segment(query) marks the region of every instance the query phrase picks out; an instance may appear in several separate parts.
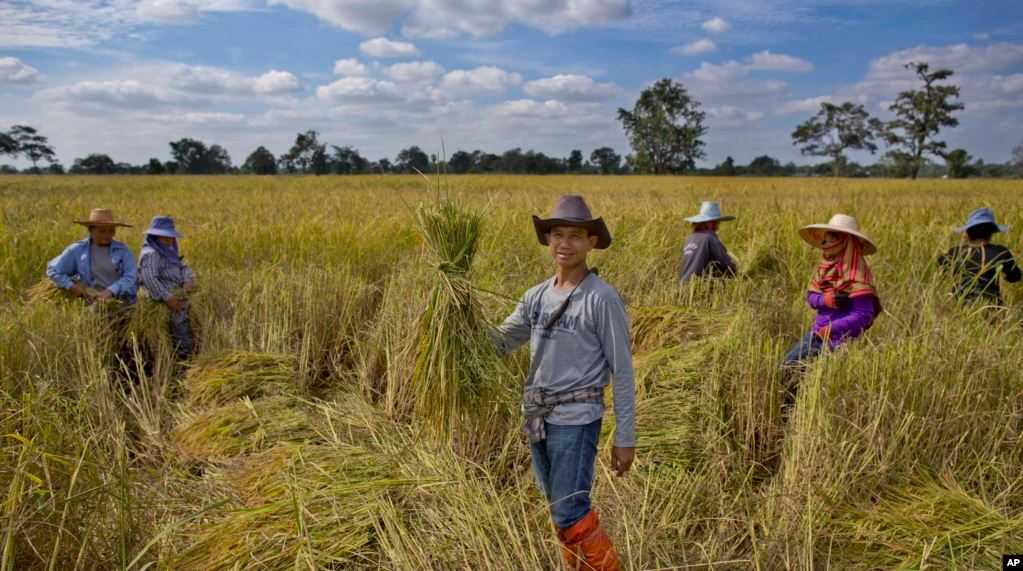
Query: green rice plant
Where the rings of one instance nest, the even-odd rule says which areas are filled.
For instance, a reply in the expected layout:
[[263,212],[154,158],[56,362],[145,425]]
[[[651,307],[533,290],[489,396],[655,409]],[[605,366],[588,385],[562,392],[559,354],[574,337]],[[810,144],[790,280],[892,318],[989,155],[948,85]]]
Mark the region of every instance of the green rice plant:
[[195,412],[185,411],[171,434],[171,440],[184,460],[219,461],[269,448],[281,442],[304,442],[317,438],[310,416],[303,403],[292,397],[278,396],[253,401],[245,398],[217,407]]
[[189,405],[197,407],[227,404],[244,397],[257,398],[292,393],[297,390],[297,358],[291,354],[258,353],[245,351],[226,351],[200,355],[190,365],[184,380],[185,395]]

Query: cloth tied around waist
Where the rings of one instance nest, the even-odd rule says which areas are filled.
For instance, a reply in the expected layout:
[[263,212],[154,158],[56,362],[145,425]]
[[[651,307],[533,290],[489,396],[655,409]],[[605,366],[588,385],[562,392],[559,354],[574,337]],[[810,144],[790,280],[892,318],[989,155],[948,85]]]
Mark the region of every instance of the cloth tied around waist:
[[603,404],[603,387],[589,387],[570,391],[551,393],[541,388],[526,388],[523,393],[522,402],[522,410],[524,417],[524,430],[531,444],[546,440],[545,424],[546,419],[557,405],[579,403]]

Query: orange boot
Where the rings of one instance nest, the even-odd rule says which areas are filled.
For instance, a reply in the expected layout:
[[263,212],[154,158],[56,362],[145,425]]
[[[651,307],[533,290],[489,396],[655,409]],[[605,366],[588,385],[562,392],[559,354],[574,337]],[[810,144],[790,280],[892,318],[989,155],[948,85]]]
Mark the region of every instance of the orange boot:
[[619,567],[617,555],[609,538],[599,525],[599,520],[597,514],[591,510],[580,520],[570,527],[563,530],[559,530],[558,535],[562,545],[562,553],[568,569],[572,571],[619,571]]

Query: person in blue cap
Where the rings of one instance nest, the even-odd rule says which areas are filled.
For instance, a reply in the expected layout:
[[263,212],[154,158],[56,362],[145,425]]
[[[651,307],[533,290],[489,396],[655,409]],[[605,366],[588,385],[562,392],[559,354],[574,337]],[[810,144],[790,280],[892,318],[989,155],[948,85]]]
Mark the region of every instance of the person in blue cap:
[[192,354],[194,345],[189,318],[187,295],[194,289],[194,273],[184,261],[179,252],[177,239],[182,235],[176,231],[174,219],[169,216],[155,216],[144,234],[145,238],[139,259],[139,282],[150,298],[166,304],[171,313],[169,326],[177,357],[184,360]]
[[1019,282],[1023,275],[1012,254],[1007,247],[991,243],[994,233],[1004,232],[1009,228],[996,222],[994,214],[990,208],[978,208],[970,213],[965,225],[955,230],[963,236],[962,243],[953,247],[946,253],[939,257],[939,265],[951,270],[956,278],[954,293],[959,299],[978,300],[988,303],[999,305],[1003,304],[999,280],[999,273],[1009,283]]
[[737,266],[716,234],[721,222],[735,220],[734,216],[722,215],[719,204],[712,201],[703,201],[699,214],[684,219],[692,225],[692,232],[688,237],[682,249],[678,281],[683,282],[699,276],[722,277],[730,277],[735,275]]

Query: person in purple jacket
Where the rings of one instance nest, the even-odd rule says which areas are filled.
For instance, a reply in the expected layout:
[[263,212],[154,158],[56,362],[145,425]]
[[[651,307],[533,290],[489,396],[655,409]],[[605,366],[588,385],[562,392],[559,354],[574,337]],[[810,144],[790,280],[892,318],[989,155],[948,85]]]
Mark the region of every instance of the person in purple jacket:
[[[822,259],[810,283],[806,296],[807,304],[817,312],[811,330],[789,350],[784,359],[784,366],[788,369],[815,358],[826,349],[832,349],[860,335],[872,325],[882,308],[865,257],[876,252],[875,244],[860,231],[855,219],[843,214],[835,214],[827,224],[815,224],[800,229],[800,235],[805,241],[822,250]],[[795,399],[795,387],[790,387],[787,400],[790,405]]]

